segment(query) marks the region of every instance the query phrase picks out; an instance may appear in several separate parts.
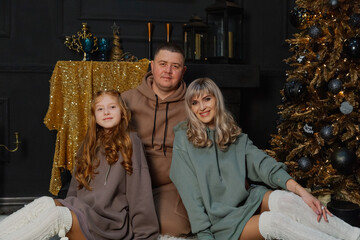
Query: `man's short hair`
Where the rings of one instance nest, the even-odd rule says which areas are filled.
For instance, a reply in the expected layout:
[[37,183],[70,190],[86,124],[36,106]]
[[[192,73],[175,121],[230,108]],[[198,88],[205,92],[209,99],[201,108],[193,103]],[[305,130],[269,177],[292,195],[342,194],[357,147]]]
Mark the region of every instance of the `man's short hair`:
[[156,49],[154,56],[154,58],[155,58],[157,54],[158,54],[160,50],[166,50],[172,52],[180,53],[183,57],[185,61],[185,56],[184,51],[179,45],[171,42],[167,42],[162,44]]

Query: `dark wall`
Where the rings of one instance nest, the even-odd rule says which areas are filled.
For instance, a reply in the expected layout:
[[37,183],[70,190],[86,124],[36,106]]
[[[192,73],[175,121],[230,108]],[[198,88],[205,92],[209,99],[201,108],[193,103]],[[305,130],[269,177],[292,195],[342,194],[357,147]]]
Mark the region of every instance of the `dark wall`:
[[[153,36],[153,49],[165,40],[165,23],[169,22],[172,26],[171,41],[182,43],[182,25],[187,22],[194,13],[206,19],[205,8],[216,0],[104,0],[100,1],[90,0],[66,0],[48,1],[2,0],[0,4],[0,100],[5,99],[7,111],[4,111],[4,101],[0,101],[0,144],[6,143],[13,147],[14,132],[19,131],[21,144],[19,151],[12,153],[5,153],[3,148],[0,148],[0,197],[18,197],[48,195],[48,189],[54,152],[56,133],[48,130],[42,122],[47,111],[49,99],[49,82],[56,60],[82,60],[82,55],[67,49],[63,42],[65,36],[74,34],[80,30],[82,22],[87,22],[91,32],[98,37],[111,37],[112,33],[111,27],[114,22],[119,26],[121,41],[124,50],[132,53],[139,58],[148,57],[147,32],[147,21],[154,23]],[[245,64],[254,64],[260,66],[260,88],[239,89],[239,94],[234,98],[241,98],[241,104],[236,105],[239,109],[233,109],[240,124],[259,147],[265,148],[271,132],[275,131],[277,115],[277,105],[281,103],[279,91],[284,83],[286,66],[282,61],[289,53],[284,41],[294,29],[288,24],[287,14],[292,5],[291,1],[277,0],[236,0],[238,4],[243,7],[245,12],[244,31]]]
[[9,153],[8,162],[0,162],[0,190],[1,196],[31,196],[45,194],[48,188],[51,171],[52,161],[52,157],[54,150],[55,136],[56,132],[51,132],[44,126],[43,121],[48,106],[49,98],[49,78],[50,72],[36,71],[32,69],[29,71],[22,70],[0,72],[0,96],[5,99],[8,99],[9,111],[9,129],[8,133],[10,148],[14,149],[14,132],[19,132],[21,144],[19,150],[13,153]]

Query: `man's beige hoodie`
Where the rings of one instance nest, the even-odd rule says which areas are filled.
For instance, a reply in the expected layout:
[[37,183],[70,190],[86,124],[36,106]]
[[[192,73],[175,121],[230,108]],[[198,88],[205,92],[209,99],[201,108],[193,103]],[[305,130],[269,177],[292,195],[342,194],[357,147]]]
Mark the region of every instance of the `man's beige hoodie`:
[[182,80],[178,89],[171,95],[165,99],[161,99],[156,95],[152,89],[153,77],[152,73],[148,72],[144,77],[141,85],[134,89],[124,92],[122,96],[128,107],[131,111],[132,124],[140,137],[145,147],[146,155],[149,165],[152,182],[154,188],[171,182],[169,174],[172,156],[172,151],[174,136],[173,127],[186,118],[184,98],[186,90],[186,83]]
[[142,84],[136,88],[123,93],[122,97],[131,111],[132,117],[132,124],[142,141],[145,147],[146,156],[150,172],[153,189],[153,194],[155,206],[160,225],[161,234],[176,236],[189,234],[191,230],[186,210],[175,186],[170,179],[169,175],[172,158],[172,153],[174,137],[174,133],[173,128],[180,122],[186,119],[185,105],[184,98],[186,90],[186,86],[185,81],[181,80],[179,87],[174,93],[165,99],[161,99],[152,91],[153,76],[151,71],[144,76]]

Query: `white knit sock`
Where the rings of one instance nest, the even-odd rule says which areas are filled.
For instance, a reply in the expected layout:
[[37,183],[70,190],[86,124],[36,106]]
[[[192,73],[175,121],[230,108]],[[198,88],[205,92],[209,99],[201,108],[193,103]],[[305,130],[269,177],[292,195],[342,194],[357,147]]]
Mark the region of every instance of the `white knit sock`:
[[336,238],[347,240],[360,240],[360,229],[352,226],[342,220],[336,216],[332,217],[328,215],[329,222],[325,222],[322,218],[320,222],[317,221],[317,216],[309,206],[297,195],[293,193],[286,191],[280,190],[276,190],[270,194],[269,199],[269,205],[270,211],[280,212],[290,217],[294,220],[307,226],[318,229],[318,230]]
[[167,235],[159,235],[158,240],[197,240],[197,238],[195,236],[186,238],[179,237],[175,237]]
[[69,209],[65,207],[58,206],[54,208],[52,208],[42,212],[36,219],[20,228],[16,231],[0,239],[5,240],[41,240],[45,240],[50,238],[58,234],[61,238],[61,240],[69,240],[65,235],[70,229],[72,225],[72,218],[71,213]]
[[278,212],[267,211],[260,214],[259,225],[259,229],[262,236],[266,239],[296,240],[338,240],[338,239],[321,232],[313,228],[311,228],[295,221],[289,217]]
[[0,239],[2,239],[3,235],[8,234],[15,231],[19,228],[30,222],[34,219],[40,214],[44,211],[48,209],[53,208],[56,206],[54,200],[50,197],[41,197],[37,199],[36,199],[32,202],[26,205],[22,208],[12,214],[4,219],[0,222]]

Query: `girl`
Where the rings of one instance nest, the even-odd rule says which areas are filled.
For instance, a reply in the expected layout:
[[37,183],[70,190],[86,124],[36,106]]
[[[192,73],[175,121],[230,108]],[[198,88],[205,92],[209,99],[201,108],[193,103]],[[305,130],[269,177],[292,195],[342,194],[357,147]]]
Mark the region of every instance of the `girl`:
[[[187,210],[190,220],[193,233],[197,234],[198,239],[241,240],[276,239],[315,240],[327,240],[342,239],[351,240],[360,239],[360,229],[353,227],[332,215],[319,201],[293,180],[285,170],[285,165],[268,156],[251,143],[247,135],[242,133],[230,114],[225,108],[222,94],[214,82],[208,78],[195,79],[189,86],[185,96],[186,110],[189,119],[175,127],[175,136],[170,177],[176,186]],[[270,191],[263,185],[248,185],[247,179],[256,182],[261,182],[273,188],[280,187],[287,190]]]
[[22,240],[48,239],[57,234],[64,239],[80,240],[85,239],[91,240],[108,239],[158,239],[158,224],[153,201],[150,177],[141,142],[135,133],[130,133],[128,126],[130,114],[117,91],[101,91],[96,94],[91,105],[91,114],[87,133],[76,157],[76,166],[66,198],[54,200],[49,197],[41,197],[8,217],[0,223],[0,239],[13,240],[24,239]]

